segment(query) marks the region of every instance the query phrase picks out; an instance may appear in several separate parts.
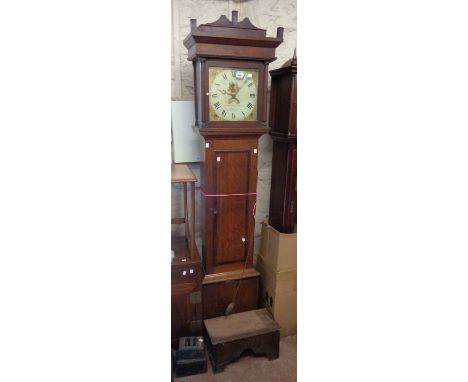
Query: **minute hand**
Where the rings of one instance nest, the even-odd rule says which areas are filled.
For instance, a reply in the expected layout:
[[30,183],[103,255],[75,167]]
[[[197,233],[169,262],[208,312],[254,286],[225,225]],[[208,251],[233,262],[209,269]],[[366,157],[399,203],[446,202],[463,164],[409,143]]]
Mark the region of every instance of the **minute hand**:
[[239,92],[247,82],[247,76],[243,83],[238,89],[236,93],[236,96]]

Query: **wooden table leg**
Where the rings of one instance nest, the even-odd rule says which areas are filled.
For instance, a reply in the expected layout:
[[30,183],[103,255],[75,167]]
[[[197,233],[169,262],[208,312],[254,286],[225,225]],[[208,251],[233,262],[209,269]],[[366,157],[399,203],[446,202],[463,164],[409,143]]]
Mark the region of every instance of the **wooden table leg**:
[[190,251],[193,259],[195,256],[195,184],[193,181],[191,184],[191,202],[192,206],[191,217],[191,234]]
[[185,235],[187,239],[188,237],[188,214],[187,195],[187,183],[185,182],[183,183],[184,201],[184,209],[185,227]]

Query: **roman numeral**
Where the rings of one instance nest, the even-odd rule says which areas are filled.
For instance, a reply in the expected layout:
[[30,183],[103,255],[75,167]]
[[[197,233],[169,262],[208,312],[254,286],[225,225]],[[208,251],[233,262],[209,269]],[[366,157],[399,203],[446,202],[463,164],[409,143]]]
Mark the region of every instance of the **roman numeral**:
[[217,98],[218,96],[218,94],[217,93],[210,95],[214,98]]
[[220,85],[221,84],[215,83],[215,85],[219,87]]
[[250,97],[253,98],[255,98],[255,94],[254,93],[250,93]]
[[242,111],[241,111],[244,116],[245,116],[245,113]]
[[220,107],[220,102],[216,102],[214,105],[216,109],[219,109]]
[[251,109],[253,108],[253,105],[250,103],[248,103],[247,106],[250,110]]
[[253,84],[253,82],[250,82],[248,85],[248,87],[251,87]]
[[222,76],[225,80],[227,80],[227,76],[226,73],[223,73]]
[[232,77],[236,77],[235,71],[231,71]]
[[223,108],[222,115],[223,117],[226,116],[226,112]]
[[236,117],[235,113],[232,113],[232,119],[235,119]]

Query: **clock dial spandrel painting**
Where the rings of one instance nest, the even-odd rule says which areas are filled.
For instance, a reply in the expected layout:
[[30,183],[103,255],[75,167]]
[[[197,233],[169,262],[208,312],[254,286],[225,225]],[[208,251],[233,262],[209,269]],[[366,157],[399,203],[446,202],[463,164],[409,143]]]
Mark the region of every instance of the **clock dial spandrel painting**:
[[256,69],[209,67],[209,115],[210,121],[257,121],[258,80],[259,71]]

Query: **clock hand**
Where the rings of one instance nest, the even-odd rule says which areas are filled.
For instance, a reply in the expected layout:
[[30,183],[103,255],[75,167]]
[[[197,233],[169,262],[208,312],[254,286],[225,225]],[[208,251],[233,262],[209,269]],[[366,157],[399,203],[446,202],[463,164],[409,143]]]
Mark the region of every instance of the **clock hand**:
[[246,83],[247,81],[247,76],[245,76],[244,82],[242,84],[238,89],[236,93],[235,94],[236,96],[239,92],[243,87]]
[[240,103],[239,98],[238,100],[237,95],[239,92],[245,85],[247,81],[247,77],[245,77],[244,81],[240,87],[238,87],[236,92],[226,92],[225,90],[223,94],[229,94],[231,97],[232,98],[228,100],[228,103],[230,103],[233,101],[234,101],[238,104]]
[[232,93],[227,91],[223,89],[224,90],[220,90],[221,94],[226,95],[230,95],[232,97],[236,97],[234,96],[238,93]]
[[229,105],[232,101],[239,103],[239,101],[236,97],[236,93],[227,92],[227,91],[223,89],[219,91],[221,92],[220,93],[224,95],[228,95],[232,98],[228,99],[228,101]]

